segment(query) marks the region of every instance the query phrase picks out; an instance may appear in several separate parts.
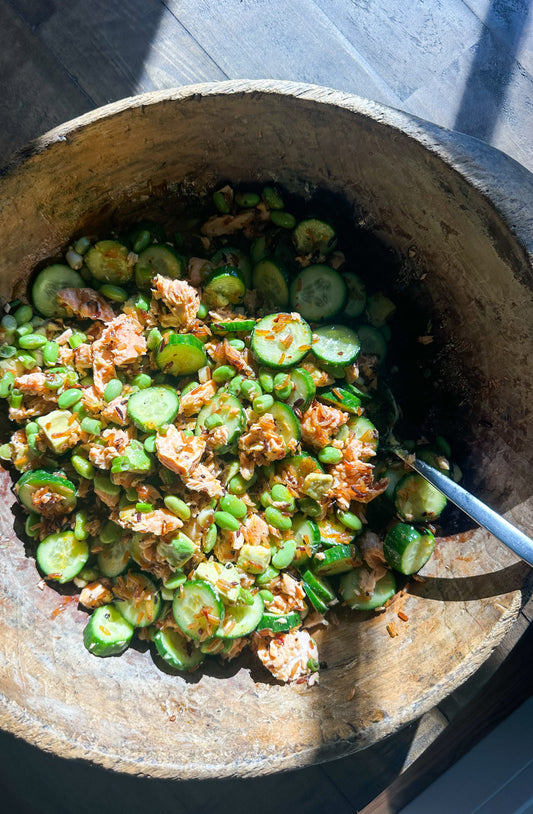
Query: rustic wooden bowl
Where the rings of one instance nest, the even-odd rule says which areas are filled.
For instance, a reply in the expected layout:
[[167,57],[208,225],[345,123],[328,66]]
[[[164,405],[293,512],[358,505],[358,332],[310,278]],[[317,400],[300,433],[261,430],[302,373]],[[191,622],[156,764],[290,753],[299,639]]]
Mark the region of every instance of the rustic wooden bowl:
[[[467,484],[531,533],[533,501],[528,457],[533,431],[531,388],[533,368],[532,270],[527,251],[527,217],[533,198],[532,177],[514,161],[480,143],[353,96],[314,87],[279,83],[241,81],[161,92],[122,101],[70,122],[36,141],[8,167],[0,181],[0,295],[5,299],[22,292],[33,265],[59,251],[72,237],[133,209],[152,209],[151,199],[170,195],[177,184],[201,193],[221,179],[248,181],[275,179],[297,193],[305,192],[307,181],[343,194],[355,215],[403,260],[402,273],[414,296],[431,303],[436,315],[434,329],[447,342],[441,354],[442,378],[457,397],[458,425],[469,429],[455,444],[465,447],[466,468],[477,473]],[[96,660],[81,646],[86,614],[51,588],[39,589],[36,565],[14,533],[10,475],[2,473],[0,515],[0,726],[62,757],[84,758],[120,771],[163,777],[189,778],[270,773],[344,755],[378,741],[432,707],[468,677],[488,656],[517,616],[529,570],[494,539],[480,530],[441,540],[421,582],[380,615],[350,614],[320,639],[320,655],[328,664],[319,685],[308,689],[269,683],[265,673],[244,658],[223,670],[214,665],[188,678],[160,671],[147,654],[133,648],[119,659]],[[391,639],[385,626],[395,619],[401,634]],[[409,622],[397,622],[400,608]]]

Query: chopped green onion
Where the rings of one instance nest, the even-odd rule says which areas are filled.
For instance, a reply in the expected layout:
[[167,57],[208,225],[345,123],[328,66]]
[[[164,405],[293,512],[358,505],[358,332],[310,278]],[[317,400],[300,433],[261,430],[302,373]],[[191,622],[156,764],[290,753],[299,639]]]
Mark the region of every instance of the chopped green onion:
[[153,504],[148,502],[140,501],[136,503],[136,511],[139,512],[144,513],[148,513],[153,511]]
[[102,428],[102,423],[98,420],[87,417],[82,420],[81,424],[81,428],[83,431],[93,435],[100,435]]
[[68,341],[71,348],[74,350],[82,344],[83,344],[87,341],[87,337],[85,333],[81,332],[74,332]]
[[159,347],[161,343],[163,338],[161,333],[158,328],[155,327],[151,329],[146,338],[147,346],[149,350],[155,350]]

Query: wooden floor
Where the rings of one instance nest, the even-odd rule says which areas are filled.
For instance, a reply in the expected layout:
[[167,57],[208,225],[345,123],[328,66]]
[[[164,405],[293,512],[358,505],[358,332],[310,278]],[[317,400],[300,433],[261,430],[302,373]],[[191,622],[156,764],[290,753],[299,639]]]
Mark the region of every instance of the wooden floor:
[[[523,0],[191,0],[0,0],[0,83],[0,167],[20,147],[49,128],[103,104],[141,92],[227,78],[279,78],[313,83],[353,92],[485,140],[533,170],[533,3]],[[244,811],[314,814],[322,812],[388,814],[399,810],[533,691],[531,671],[524,672],[533,645],[532,604],[528,606],[502,645],[470,681],[429,714],[384,743],[358,755],[314,768],[263,779],[180,783],[123,777],[81,764],[65,763],[7,735],[0,735],[0,781],[3,810],[44,814],[165,811],[239,814]]]

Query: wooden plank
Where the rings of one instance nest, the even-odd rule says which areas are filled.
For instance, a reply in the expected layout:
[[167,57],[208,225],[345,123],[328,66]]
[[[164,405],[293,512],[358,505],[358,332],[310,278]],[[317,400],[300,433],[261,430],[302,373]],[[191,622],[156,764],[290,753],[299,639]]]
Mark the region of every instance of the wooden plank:
[[39,41],[37,36],[18,17],[6,2],[0,4],[0,29],[2,33],[2,47],[0,51],[0,75],[2,79],[2,91],[0,98],[0,166],[6,163],[10,155],[29,140],[65,120],[85,112],[94,106],[92,99],[79,88],[71,76],[57,61],[52,53]]
[[39,0],[37,6],[41,11],[36,11],[35,0],[10,0],[28,25],[32,25],[37,16],[36,36],[57,58],[98,105],[134,94],[182,84],[225,79],[224,73],[159,0],[126,0],[120,4],[110,3],[106,0],[91,0],[89,9],[85,0],[59,1],[47,13],[42,7],[43,2],[49,6],[48,0]]
[[377,70],[362,58],[354,45],[311,0],[301,0],[288,6],[285,0],[249,0],[245,3],[235,0],[164,0],[166,5],[230,78],[278,78],[318,84],[357,93],[395,106],[400,100]]

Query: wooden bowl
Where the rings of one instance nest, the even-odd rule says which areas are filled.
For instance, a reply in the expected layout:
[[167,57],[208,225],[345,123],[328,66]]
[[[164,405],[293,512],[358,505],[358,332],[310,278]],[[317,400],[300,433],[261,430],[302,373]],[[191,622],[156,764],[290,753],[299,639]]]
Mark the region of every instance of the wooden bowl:
[[[275,179],[296,193],[304,193],[309,183],[343,194],[357,222],[365,224],[401,261],[401,274],[413,297],[432,305],[435,332],[443,339],[440,392],[453,391],[458,412],[457,425],[468,429],[454,444],[464,449],[467,469],[477,473],[467,484],[531,533],[533,494],[528,457],[532,439],[533,323],[531,262],[528,258],[527,216],[533,200],[532,176],[512,160],[481,143],[352,96],[319,88],[285,83],[237,81],[155,93],[119,102],[70,122],[37,140],[8,167],[0,181],[0,294],[5,299],[22,292],[33,265],[57,253],[73,237],[135,209],[148,211],[177,187],[203,192],[222,179],[253,181]],[[382,614],[346,614],[320,638],[320,655],[329,665],[314,688],[278,685],[245,657],[222,670],[216,664],[187,677],[158,670],[147,653],[134,648],[118,659],[98,660],[81,646],[86,614],[50,587],[40,588],[37,567],[14,532],[10,475],[1,474],[0,626],[0,726],[62,757],[83,758],[120,771],[160,777],[191,778],[269,773],[349,754],[383,738],[440,702],[485,660],[517,616],[529,569],[482,530],[440,540],[422,583],[415,583]],[[386,628],[393,621],[400,633],[392,639]],[[398,620],[400,608],[409,621]]]

